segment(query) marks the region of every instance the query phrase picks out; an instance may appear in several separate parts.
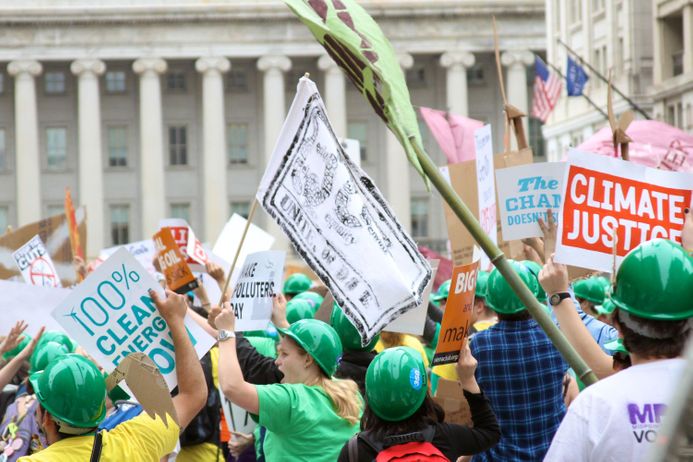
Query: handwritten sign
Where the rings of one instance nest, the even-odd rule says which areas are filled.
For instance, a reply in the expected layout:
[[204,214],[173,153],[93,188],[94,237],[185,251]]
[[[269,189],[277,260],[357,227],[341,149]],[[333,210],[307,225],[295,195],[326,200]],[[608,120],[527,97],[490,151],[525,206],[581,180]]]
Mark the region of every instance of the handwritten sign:
[[[71,336],[108,372],[112,372],[124,357],[133,352],[145,353],[159,368],[170,390],[177,385],[174,348],[169,328],[148,294],[148,289],[154,289],[164,298],[162,288],[126,249],[121,249],[104,262],[67,296],[51,313],[64,330]],[[187,316],[184,323],[199,359],[209,350],[216,341]]]
[[469,335],[473,310],[476,281],[479,268],[479,260],[469,264],[457,266],[453,269],[450,291],[442,321],[438,344],[432,362],[433,366],[458,362],[459,352]]
[[12,255],[25,281],[30,284],[45,287],[60,287],[61,285],[56,269],[49,254],[40,237],[36,235],[25,244],[15,251]]
[[566,164],[561,162],[553,163],[536,163],[495,170],[503,240],[515,240],[530,237],[543,237],[538,222],[539,217],[547,222],[547,209],[552,209],[554,218],[561,206],[563,189],[562,185]]
[[690,206],[693,193],[693,175],[680,172],[670,172],[646,167],[618,159],[572,150],[568,154],[568,164],[564,181],[563,206],[560,212],[556,253],[556,261],[608,272],[612,272],[614,239],[616,234],[616,258],[617,266],[628,252],[641,243],[656,238],[664,238],[680,242],[684,218],[684,209]]
[[[498,244],[497,237],[496,198],[494,176],[493,150],[492,141],[491,124],[488,124],[474,131],[476,158],[476,166],[478,193],[479,222],[482,228],[495,244]],[[487,256],[484,253],[481,260],[481,267],[487,269],[491,264]]]

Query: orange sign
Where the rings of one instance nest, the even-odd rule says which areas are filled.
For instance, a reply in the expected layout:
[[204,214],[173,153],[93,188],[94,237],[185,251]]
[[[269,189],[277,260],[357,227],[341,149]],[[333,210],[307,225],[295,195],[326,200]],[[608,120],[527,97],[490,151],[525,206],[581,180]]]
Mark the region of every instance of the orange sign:
[[198,287],[198,281],[193,275],[185,260],[185,257],[180,250],[169,229],[164,227],[154,234],[153,239],[155,247],[157,251],[157,258],[161,269],[166,279],[166,283],[169,288],[177,293],[184,294]]
[[69,188],[65,188],[65,193],[64,206],[66,218],[67,218],[70,242],[73,257],[79,257],[84,259],[84,254],[81,246],[78,225],[75,211],[71,195],[71,192]]
[[479,267],[479,260],[468,264],[457,266],[453,269],[450,290],[441,324],[438,343],[432,362],[433,366],[458,362],[460,350],[468,337],[471,326],[477,275]]

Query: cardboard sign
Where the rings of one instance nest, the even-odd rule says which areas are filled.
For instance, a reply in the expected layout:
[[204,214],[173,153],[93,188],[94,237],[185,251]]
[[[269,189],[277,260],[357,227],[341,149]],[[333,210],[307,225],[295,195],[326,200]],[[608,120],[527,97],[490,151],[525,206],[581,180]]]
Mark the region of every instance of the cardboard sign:
[[690,207],[693,193],[693,175],[681,172],[671,172],[649,168],[618,159],[570,150],[564,182],[564,198],[558,229],[556,261],[608,272],[612,272],[613,258],[614,234],[617,234],[616,253],[617,267],[628,252],[641,243],[656,238],[666,238],[680,243],[684,217],[684,208]]
[[[489,124],[475,130],[474,135],[476,158],[476,171],[477,175],[479,222],[482,228],[496,245],[498,243],[496,199],[494,176],[493,153],[491,125]],[[481,268],[487,270],[491,265],[490,259],[483,253],[481,256]]]
[[204,271],[205,265],[209,259],[207,254],[201,243],[196,237],[192,229],[185,219],[169,218],[160,221],[159,225],[160,229],[165,227],[170,229],[172,236],[186,258],[187,265],[194,265],[193,269],[197,271]]
[[[475,161],[466,161],[445,167],[450,184],[464,202],[470,209],[478,220],[480,217],[478,206],[477,178],[476,165]],[[457,265],[473,262],[473,248],[476,243],[472,236],[447,204],[443,202],[444,209],[450,243],[451,243],[453,264]],[[532,163],[532,152],[529,148],[508,154],[495,154],[493,162],[494,168],[497,169]],[[498,235],[501,231],[500,213],[497,213],[496,238],[500,249],[507,255],[513,258],[519,257],[523,250],[521,242],[512,242],[505,241]]]
[[464,396],[462,389],[459,382],[440,378],[438,384],[436,394],[433,399],[442,407],[445,412],[445,417],[444,422],[454,424],[470,426],[472,425],[471,413],[468,402]]
[[454,268],[451,282],[450,291],[442,321],[438,344],[432,362],[433,366],[458,362],[459,352],[469,335],[469,330],[471,326],[477,275],[479,268],[479,260],[469,264],[458,266]]
[[24,279],[28,284],[46,287],[60,287],[60,281],[56,270],[51,258],[40,237],[36,235],[12,254],[17,266],[20,270]]
[[157,250],[157,257],[161,271],[164,275],[166,279],[166,285],[172,290],[180,294],[184,294],[198,287],[198,283],[187,264],[185,257],[178,246],[171,233],[169,228],[163,228],[153,236],[154,245]]
[[563,181],[566,164],[561,162],[537,163],[496,170],[496,180],[502,229],[503,240],[516,240],[531,237],[544,237],[537,220],[542,219],[548,223],[547,209],[552,209],[554,218],[558,220],[558,212],[562,203]]
[[420,336],[423,335],[428,309],[429,298],[438,269],[439,260],[435,260],[427,259],[432,268],[432,277],[425,289],[422,299],[422,303],[416,308],[405,313],[386,326],[383,330],[389,332],[403,333]]
[[330,125],[322,99],[313,82],[304,76],[298,83],[298,90],[257,193],[258,201],[289,238],[299,254],[326,286],[359,332],[364,345],[395,318],[421,304],[423,292],[431,277],[430,266],[397,220],[373,181],[359,168],[345,154]]
[[27,333],[33,335],[41,326],[45,326],[49,330],[63,330],[49,314],[60,300],[64,299],[70,293],[70,289],[36,286],[21,282],[0,280],[0,313],[2,313],[2,321],[4,326],[12,326],[18,321],[24,320],[29,326]]
[[241,269],[241,273],[234,289],[231,304],[236,317],[236,331],[265,330],[270,322],[274,295],[281,292],[285,257],[285,251],[265,251],[251,254],[246,259]]
[[120,246],[116,246],[104,249],[100,253],[99,258],[104,261],[108,259],[112,255],[121,248],[125,249],[135,257],[139,264],[143,266],[150,274],[155,274],[156,270],[153,264],[153,260],[157,257],[157,252],[152,239],[145,239],[147,240],[138,241],[126,244]]
[[[150,288],[165,297],[163,289],[143,267],[125,249],[120,249],[93,272],[60,303],[51,314],[67,333],[72,337],[110,374],[128,354],[137,352],[144,353],[154,362],[161,372],[170,391],[176,386],[175,357],[170,331],[164,319],[158,312],[148,292]],[[216,341],[192,320],[186,316],[185,323],[188,335],[200,359]]]
[[[70,245],[68,225],[65,214],[63,213],[24,226],[0,237],[0,279],[9,279],[15,276],[20,276],[21,272],[17,267],[13,258],[12,253],[27,242],[34,236],[38,234],[52,259],[55,268],[61,280],[61,285],[68,287],[78,282],[72,263],[72,251]],[[76,218],[78,225],[81,242],[86,242],[86,212],[84,207],[79,207],[76,211]]]

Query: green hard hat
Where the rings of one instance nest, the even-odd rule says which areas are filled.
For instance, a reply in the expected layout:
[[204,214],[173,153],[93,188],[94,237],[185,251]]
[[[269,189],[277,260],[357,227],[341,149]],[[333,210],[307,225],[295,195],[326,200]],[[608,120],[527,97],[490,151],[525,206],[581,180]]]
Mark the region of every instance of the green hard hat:
[[38,350],[42,344],[49,342],[55,342],[59,343],[63,345],[68,349],[70,353],[74,352],[75,348],[75,344],[70,337],[66,334],[62,332],[56,331],[46,331],[41,337],[37,345]]
[[31,374],[29,379],[39,402],[54,418],[58,423],[80,428],[91,428],[96,426],[104,419],[106,412],[106,385],[102,374],[94,363],[78,354],[68,354],[51,362],[44,370]]
[[302,319],[310,319],[314,318],[314,312],[310,303],[306,300],[298,299],[300,300],[293,299],[287,302],[286,309],[286,313],[287,321],[292,324]]
[[335,303],[333,306],[330,323],[337,333],[341,341],[344,350],[355,351],[368,351],[372,350],[379,339],[379,334],[374,337],[366,346],[363,346],[361,342],[361,337],[359,333],[348,318],[344,314],[342,309]]
[[291,338],[309,354],[328,377],[333,376],[341,359],[342,353],[342,345],[339,337],[335,330],[329,325],[322,321],[314,319],[302,319],[292,324],[286,329],[277,329],[281,334]]
[[490,274],[488,271],[479,270],[477,274],[476,284],[475,291],[475,297],[481,298],[485,298],[487,296],[487,292],[488,278]]
[[600,315],[607,315],[611,314],[615,310],[616,306],[610,298],[605,298],[604,303],[601,305],[595,305],[595,311]]
[[307,301],[311,304],[314,314],[318,310],[324,299],[320,294],[308,290],[300,293],[294,296],[291,300],[303,300]]
[[32,341],[32,337],[26,334],[22,334],[23,337],[16,347],[6,352],[2,356],[2,360],[9,360],[13,358],[20,352]]
[[670,321],[684,320],[693,317],[693,257],[679,244],[663,239],[655,239],[641,244],[627,254],[619,267],[610,298],[618,308],[636,316],[647,319]]
[[521,262],[527,267],[530,272],[537,280],[537,286],[538,290],[534,294],[538,301],[546,305],[547,299],[547,295],[545,291],[541,285],[538,281],[539,272],[542,270],[542,266],[536,262],[531,260],[525,260]]
[[573,283],[573,289],[576,298],[580,298],[588,301],[596,305],[600,305],[603,304],[606,294],[606,287],[603,282],[595,277],[589,277],[589,278],[578,280]]
[[30,373],[38,371],[44,370],[48,364],[57,358],[65,355],[71,352],[63,344],[53,341],[49,341],[38,345],[36,349],[31,356],[30,361]]
[[312,283],[311,279],[306,275],[302,273],[294,273],[289,276],[286,280],[283,287],[283,293],[287,295],[295,295],[305,291],[311,287]]
[[619,338],[618,338],[614,340],[605,344],[604,343],[604,348],[614,353],[619,352],[629,355],[630,353],[625,347],[623,343],[623,339]]
[[451,282],[450,278],[441,284],[438,289],[436,293],[431,295],[430,298],[433,301],[439,301],[448,298]]
[[420,353],[409,347],[396,347],[386,349],[376,356],[367,369],[365,383],[368,406],[377,416],[386,421],[395,422],[405,420],[415,413],[421,406],[427,394],[427,376],[422,357]]
[[[486,302],[495,312],[503,314],[514,314],[526,309],[519,298],[515,294],[510,286],[497,268],[494,268],[489,276],[487,290]],[[507,260],[510,265],[533,294],[538,294],[538,279],[532,274],[526,266],[521,263],[514,260]]]

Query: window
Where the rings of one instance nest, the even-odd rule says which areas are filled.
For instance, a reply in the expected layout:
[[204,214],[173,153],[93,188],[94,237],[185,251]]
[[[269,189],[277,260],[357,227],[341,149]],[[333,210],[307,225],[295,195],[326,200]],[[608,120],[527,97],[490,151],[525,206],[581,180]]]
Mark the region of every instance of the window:
[[170,214],[171,218],[178,218],[186,220],[186,222],[190,222],[190,203],[172,203],[170,207]]
[[[593,58],[592,62],[593,66],[597,69],[597,71],[603,75],[603,72],[601,68],[602,57],[601,56],[601,48],[595,48],[593,52]],[[595,87],[601,86],[601,79],[596,79],[590,79],[591,84]]]
[[5,75],[2,73],[0,73],[0,94],[4,94],[5,92],[5,84],[4,86],[5,80]]
[[127,140],[127,128],[123,126],[116,126],[112,127],[108,127],[107,131],[108,153],[108,163],[109,167],[122,167],[127,166],[128,145]]
[[593,13],[597,13],[603,11],[605,8],[605,0],[592,0],[592,9]]
[[360,121],[349,121],[347,125],[347,138],[358,140],[360,145],[360,158],[361,162],[367,161],[368,125],[366,122]]
[[44,78],[44,90],[46,94],[56,95],[57,94],[65,94],[65,73],[57,71],[53,71],[51,72],[46,72]]
[[65,212],[64,205],[62,204],[48,204],[46,207],[46,217],[50,217],[58,215],[63,215]]
[[427,77],[426,72],[426,67],[423,65],[414,65],[412,68],[406,71],[406,77],[407,85],[411,88],[421,88],[426,86]]
[[183,71],[171,71],[166,74],[166,90],[171,93],[185,93],[187,89],[186,76]]
[[482,63],[476,63],[466,70],[467,76],[467,81],[468,85],[481,85],[485,84],[484,67]]
[[185,126],[171,126],[168,128],[169,140],[169,159],[170,165],[187,165],[187,130]]
[[428,237],[429,206],[429,202],[427,198],[412,198],[410,207],[411,215],[411,227],[412,237]]
[[569,22],[571,24],[576,24],[580,22],[582,18],[582,2],[579,0],[568,0],[570,9]]
[[[0,171],[4,170],[8,168],[7,156],[6,147],[6,133],[4,128],[0,128]],[[2,228],[0,228],[0,232],[2,232]]]
[[672,103],[667,105],[667,115],[666,122],[671,125],[675,126],[682,129],[684,128],[683,113],[683,105],[681,101],[676,103]]
[[230,214],[233,215],[234,213],[243,216],[244,218],[248,218],[250,206],[250,201],[231,201],[230,204]]
[[67,148],[66,144],[67,132],[65,128],[54,128],[46,128],[46,145],[47,167],[50,169],[64,169],[66,166]]
[[4,234],[6,232],[9,225],[9,210],[8,206],[0,206],[0,236]]
[[248,91],[247,71],[240,69],[232,69],[227,76],[227,91],[234,93],[243,93]]
[[107,71],[105,75],[106,92],[113,94],[124,93],[126,90],[126,75],[124,71]]
[[227,148],[229,164],[246,164],[248,161],[248,123],[233,123],[228,126],[227,137]]
[[544,159],[545,154],[544,145],[544,138],[542,132],[542,124],[540,120],[530,117],[528,120],[529,142],[530,146],[532,149],[535,159],[537,158]]
[[129,242],[129,205],[112,205],[110,208],[110,226],[112,245],[121,245]]

